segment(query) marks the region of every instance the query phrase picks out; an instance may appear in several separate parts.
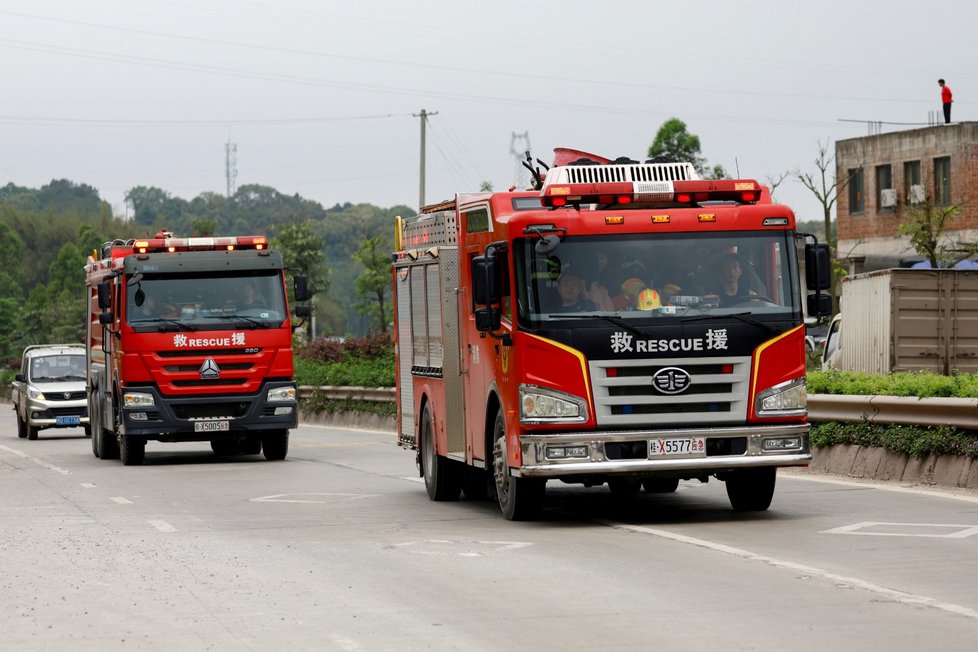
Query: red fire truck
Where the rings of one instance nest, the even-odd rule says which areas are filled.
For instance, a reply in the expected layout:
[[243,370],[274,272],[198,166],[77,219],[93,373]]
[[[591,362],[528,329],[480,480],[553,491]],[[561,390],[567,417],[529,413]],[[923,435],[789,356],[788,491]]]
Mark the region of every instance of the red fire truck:
[[[292,332],[286,294],[285,269],[280,253],[268,249],[268,239],[262,236],[178,238],[164,231],[151,239],[108,242],[90,257],[86,267],[88,306],[87,335],[87,396],[94,456],[104,459],[121,458],[124,465],[142,464],[148,439],[164,442],[209,441],[216,455],[264,453],[267,460],[281,460],[287,456],[289,429],[297,425],[297,398],[293,375]],[[308,298],[305,277],[296,277],[295,292],[297,302]],[[296,315],[308,315],[308,306],[297,306]]]
[[829,270],[827,246],[796,232],[793,211],[772,201],[768,190],[753,180],[700,180],[691,164],[608,159],[559,148],[552,168],[534,168],[536,190],[463,195],[396,223],[393,275],[396,329],[398,445],[416,451],[419,470],[432,500],[486,497],[497,500],[506,519],[530,519],[540,514],[548,479],[594,486],[606,483],[614,493],[675,491],[680,480],[722,479],[734,510],[765,510],[772,500],[778,467],[810,463],[806,401],[804,315],[798,258],[803,250],[809,315],[827,312]]

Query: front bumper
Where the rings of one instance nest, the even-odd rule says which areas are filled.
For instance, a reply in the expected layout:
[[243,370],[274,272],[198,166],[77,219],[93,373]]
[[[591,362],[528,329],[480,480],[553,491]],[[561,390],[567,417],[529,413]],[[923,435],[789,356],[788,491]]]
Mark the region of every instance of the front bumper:
[[[783,425],[653,430],[524,434],[520,438],[523,466],[510,472],[517,477],[555,478],[581,476],[662,474],[679,475],[709,475],[737,469],[754,467],[805,466],[812,460],[808,436],[810,424]],[[649,452],[654,441],[679,438],[705,438],[707,451],[697,455],[652,456]],[[554,448],[586,447],[586,457],[567,459],[551,459],[547,453]],[[797,438],[798,445],[789,450],[763,450],[764,440]]]
[[87,403],[86,399],[76,400],[66,400],[56,401],[29,399],[27,405],[27,423],[31,426],[39,429],[56,428],[68,428],[81,426],[89,424]]
[[[255,394],[216,394],[174,397],[162,396],[155,386],[128,387],[127,391],[151,394],[154,399],[154,406],[123,408],[123,434],[163,441],[206,441],[217,438],[234,437],[247,433],[294,428],[298,425],[298,406],[296,401],[267,401],[267,391],[281,387],[295,387],[292,381],[266,381]],[[224,429],[198,430],[197,423],[215,426],[226,422]]]

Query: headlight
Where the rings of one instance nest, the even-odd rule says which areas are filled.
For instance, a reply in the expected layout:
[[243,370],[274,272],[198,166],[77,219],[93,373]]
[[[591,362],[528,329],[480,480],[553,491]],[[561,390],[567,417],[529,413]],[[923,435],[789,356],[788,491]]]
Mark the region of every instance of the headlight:
[[781,416],[797,416],[807,414],[807,390],[805,378],[796,378],[770,388],[759,393],[756,399],[755,408],[756,415],[760,417]]
[[30,388],[27,393],[30,399],[40,400],[41,401],[46,400],[42,392],[34,388]]
[[296,391],[294,386],[288,386],[269,389],[267,393],[267,402],[282,402],[287,401],[294,402],[296,399]]
[[582,398],[561,392],[536,386],[520,384],[520,418],[522,423],[563,422],[582,422],[587,420],[586,402]]
[[151,407],[155,405],[153,394],[132,392],[126,392],[123,397],[124,408],[128,408]]

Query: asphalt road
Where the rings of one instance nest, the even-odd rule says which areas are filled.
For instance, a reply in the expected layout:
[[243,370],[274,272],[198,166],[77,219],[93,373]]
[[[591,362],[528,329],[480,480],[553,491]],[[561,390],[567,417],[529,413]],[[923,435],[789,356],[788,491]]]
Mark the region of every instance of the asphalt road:
[[974,650],[978,634],[978,493],[953,493],[813,477],[797,472],[782,472],[771,510],[754,516],[732,513],[722,483],[683,482],[676,494],[619,498],[607,490],[550,483],[544,520],[532,523],[508,523],[490,503],[432,503],[416,475],[413,454],[398,448],[391,433],[304,426],[294,432],[287,460],[270,464],[260,456],[216,458],[206,444],[148,444],[146,464],[136,468],[94,458],[81,430],[42,431],[37,441],[19,440],[8,404],[0,416],[0,649],[256,650],[281,649],[352,650],[923,650]]

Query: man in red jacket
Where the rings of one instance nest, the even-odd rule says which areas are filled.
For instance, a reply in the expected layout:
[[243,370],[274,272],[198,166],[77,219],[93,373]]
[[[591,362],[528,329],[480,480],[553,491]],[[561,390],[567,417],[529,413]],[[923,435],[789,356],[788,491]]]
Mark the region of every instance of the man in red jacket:
[[951,122],[951,105],[953,101],[952,96],[952,92],[949,86],[946,85],[944,79],[939,79],[938,83],[941,88],[941,97],[942,99],[944,116],[946,125]]

